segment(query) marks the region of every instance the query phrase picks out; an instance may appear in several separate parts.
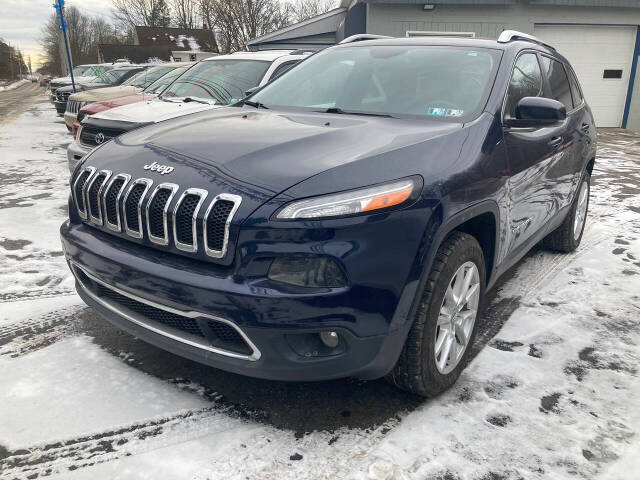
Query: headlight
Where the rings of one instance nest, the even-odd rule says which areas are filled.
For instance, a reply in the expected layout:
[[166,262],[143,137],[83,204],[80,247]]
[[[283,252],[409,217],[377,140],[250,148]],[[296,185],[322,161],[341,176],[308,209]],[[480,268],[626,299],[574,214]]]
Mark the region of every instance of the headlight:
[[413,177],[384,184],[346,192],[321,196],[293,202],[287,205],[277,213],[276,218],[283,219],[319,218],[352,215],[383,209],[399,205],[410,199],[414,193],[418,193],[417,188],[418,182]]

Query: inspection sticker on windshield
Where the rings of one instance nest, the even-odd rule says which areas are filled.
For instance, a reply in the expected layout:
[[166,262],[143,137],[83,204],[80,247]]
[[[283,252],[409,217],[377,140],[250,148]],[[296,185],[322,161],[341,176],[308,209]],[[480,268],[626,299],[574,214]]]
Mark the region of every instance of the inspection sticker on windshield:
[[427,115],[435,116],[439,116],[440,117],[445,116],[446,110],[445,108],[437,107],[428,107],[427,111]]
[[457,117],[462,116],[464,113],[464,111],[459,109],[448,109],[447,108],[445,116]]

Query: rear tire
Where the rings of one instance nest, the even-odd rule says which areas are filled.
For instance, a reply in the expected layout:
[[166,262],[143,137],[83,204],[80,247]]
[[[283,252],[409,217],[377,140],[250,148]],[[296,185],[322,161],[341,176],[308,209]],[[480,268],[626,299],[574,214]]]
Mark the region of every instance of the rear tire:
[[570,210],[562,224],[555,230],[545,237],[543,244],[545,247],[555,251],[568,253],[576,249],[580,244],[586,222],[586,218],[588,210],[590,187],[590,173],[584,172],[576,195]]
[[[420,304],[404,346],[396,365],[385,378],[398,388],[427,397],[436,396],[453,385],[466,365],[471,346],[476,334],[477,320],[485,290],[485,264],[482,250],[475,237],[454,230],[439,247],[421,296]],[[462,284],[455,283],[462,280]]]

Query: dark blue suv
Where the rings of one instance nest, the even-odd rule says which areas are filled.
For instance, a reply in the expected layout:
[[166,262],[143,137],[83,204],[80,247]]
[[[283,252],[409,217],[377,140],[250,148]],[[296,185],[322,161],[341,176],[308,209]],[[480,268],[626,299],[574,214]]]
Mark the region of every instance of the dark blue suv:
[[585,222],[596,143],[595,122],[571,67],[553,48],[519,32],[504,32],[498,41],[447,38],[351,39],[314,55],[236,105],[182,117],[132,131],[98,147],[77,167],[71,181],[70,218],[61,228],[64,251],[81,297],[109,321],[154,345],[205,364],[244,375],[281,380],[318,380],[349,376],[371,379],[384,376],[401,388],[423,395],[435,395],[451,385],[465,366],[485,291],[540,240],[556,251],[568,252],[579,246]]

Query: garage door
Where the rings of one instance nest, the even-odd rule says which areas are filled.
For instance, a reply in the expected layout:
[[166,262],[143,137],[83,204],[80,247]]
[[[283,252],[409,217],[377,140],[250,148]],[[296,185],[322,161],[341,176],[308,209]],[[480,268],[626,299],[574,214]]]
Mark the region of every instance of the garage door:
[[568,59],[576,72],[587,100],[593,111],[597,127],[621,127],[636,37],[636,27],[560,26],[536,25],[535,35],[553,46]]

